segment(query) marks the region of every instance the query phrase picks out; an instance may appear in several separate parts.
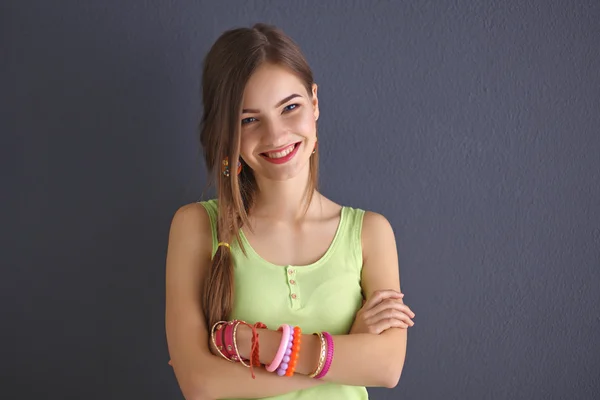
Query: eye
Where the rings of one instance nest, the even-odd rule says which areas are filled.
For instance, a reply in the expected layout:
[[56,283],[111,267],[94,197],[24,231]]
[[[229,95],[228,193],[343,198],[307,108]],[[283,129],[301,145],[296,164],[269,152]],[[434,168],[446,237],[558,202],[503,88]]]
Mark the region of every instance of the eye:
[[284,108],[284,112],[286,112],[291,111],[300,107],[300,105],[298,104],[291,104],[285,107]]
[[248,124],[257,120],[253,117],[247,117],[249,118],[242,119],[241,124],[244,125]]

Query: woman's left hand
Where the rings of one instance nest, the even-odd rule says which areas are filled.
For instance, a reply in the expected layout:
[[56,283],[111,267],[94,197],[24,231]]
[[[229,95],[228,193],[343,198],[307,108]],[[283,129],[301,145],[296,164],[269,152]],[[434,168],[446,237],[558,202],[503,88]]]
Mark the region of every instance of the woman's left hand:
[[350,334],[361,333],[366,333],[379,334],[384,331],[393,327],[402,328],[407,328],[414,325],[413,319],[415,315],[410,308],[403,303],[404,294],[393,290],[382,290],[375,292],[371,298],[364,303],[362,308],[358,311],[351,329]]

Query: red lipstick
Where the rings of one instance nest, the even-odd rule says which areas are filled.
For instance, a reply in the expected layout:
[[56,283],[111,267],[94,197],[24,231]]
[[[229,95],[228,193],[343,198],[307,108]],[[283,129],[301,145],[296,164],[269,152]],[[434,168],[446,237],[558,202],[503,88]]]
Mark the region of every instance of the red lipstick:
[[[297,143],[293,145],[294,147],[290,153],[282,157],[278,158],[271,158],[266,155],[266,153],[262,153],[260,154],[265,160],[274,164],[283,164],[287,162],[293,158],[297,152],[299,147],[300,147],[300,142]],[[272,151],[268,153],[278,152],[276,151]]]

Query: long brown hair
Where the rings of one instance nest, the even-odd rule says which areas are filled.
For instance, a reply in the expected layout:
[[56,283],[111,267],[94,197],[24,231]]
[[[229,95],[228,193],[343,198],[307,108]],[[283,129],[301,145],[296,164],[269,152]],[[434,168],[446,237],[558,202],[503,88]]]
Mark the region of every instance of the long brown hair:
[[[241,227],[248,224],[248,214],[258,189],[253,172],[241,159],[243,166],[240,176],[236,174],[237,161],[240,157],[240,116],[244,89],[251,75],[261,64],[266,62],[283,66],[295,73],[304,84],[308,94],[312,97],[313,74],[298,45],[289,37],[276,27],[264,24],[257,24],[250,28],[239,28],[226,31],[217,39],[204,60],[202,82],[203,112],[200,129],[200,140],[209,174],[217,189],[218,197],[217,237],[219,242],[233,244],[233,239],[241,246],[239,232]],[[228,319],[233,307],[233,259],[229,248],[220,245],[216,251],[202,293],[204,311],[209,329],[216,321]],[[317,187],[318,165],[318,152],[311,156],[308,182],[305,199],[307,208]],[[228,157],[231,174],[227,178],[222,172],[222,161]]]

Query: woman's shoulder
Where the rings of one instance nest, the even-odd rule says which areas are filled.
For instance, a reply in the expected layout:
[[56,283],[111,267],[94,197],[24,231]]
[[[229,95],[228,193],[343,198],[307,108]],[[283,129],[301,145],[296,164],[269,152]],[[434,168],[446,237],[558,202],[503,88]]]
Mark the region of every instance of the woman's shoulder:
[[171,222],[170,233],[170,240],[184,241],[187,246],[200,247],[210,250],[212,245],[211,234],[211,219],[206,206],[201,202],[194,202],[179,207],[174,214]]
[[196,220],[196,222],[203,220],[207,220],[209,216],[207,209],[207,205],[212,205],[213,199],[208,201],[201,201],[185,204],[179,207],[174,214],[173,221],[181,222],[185,221]]
[[365,229],[368,231],[386,229],[390,226],[389,222],[385,216],[377,212],[369,210],[353,205],[338,203],[326,197],[321,195],[322,206],[323,205],[327,206],[325,208],[330,210],[331,214],[339,213],[339,210],[344,209],[345,215],[352,214],[362,221],[363,233]]
[[365,211],[364,213],[362,227],[361,238],[363,250],[363,254],[365,257],[374,252],[379,252],[383,243],[389,244],[393,242],[395,247],[395,235],[390,222],[385,216],[377,212],[371,211]]
[[355,224],[360,224],[361,237],[379,237],[382,235],[389,235],[392,230],[390,222],[388,220],[383,214],[352,205],[341,205],[329,199],[325,198],[329,205],[334,209],[337,207],[343,209],[347,219],[352,219]]
[[364,208],[358,207],[351,205],[344,205],[339,207],[341,207],[345,209],[347,213],[351,213],[356,214],[362,219],[363,228],[368,230],[385,228],[390,223],[385,216],[377,212],[369,210]]
[[383,215],[377,212],[368,210],[361,210],[364,214],[363,220],[364,220],[363,224],[369,229],[378,229],[386,227],[390,225],[388,219]]

